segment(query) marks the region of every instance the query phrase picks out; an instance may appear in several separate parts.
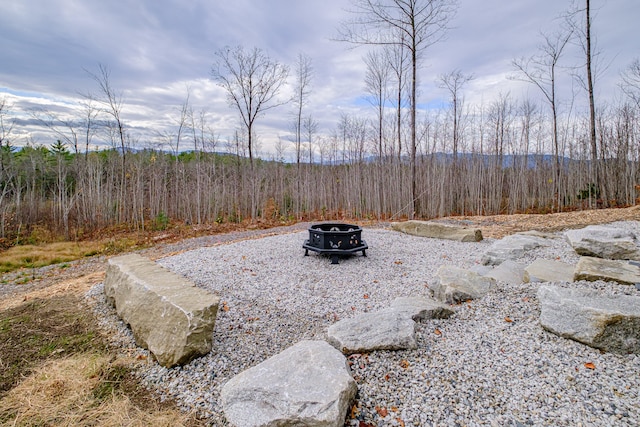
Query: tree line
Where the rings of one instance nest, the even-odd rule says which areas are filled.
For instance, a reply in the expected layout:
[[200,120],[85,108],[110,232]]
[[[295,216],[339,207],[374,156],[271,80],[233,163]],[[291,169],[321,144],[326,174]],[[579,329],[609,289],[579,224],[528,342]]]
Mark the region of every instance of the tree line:
[[[543,35],[540,50],[531,57],[513,59],[514,78],[528,82],[540,91],[541,101],[503,93],[479,106],[465,103],[465,86],[475,77],[458,69],[438,77],[439,86],[449,94],[449,104],[439,109],[417,110],[419,62],[429,46],[440,41],[455,10],[455,2],[440,0],[394,0],[384,3],[354,0],[354,17],[344,23],[339,40],[372,48],[364,58],[367,70],[364,82],[372,112],[365,116],[343,113],[331,131],[322,135],[308,105],[312,90],[313,70],[311,58],[301,53],[294,68],[294,97],[285,101],[278,97],[291,70],[258,48],[226,47],[219,50],[210,74],[227,93],[230,106],[239,113],[241,127],[224,143],[208,123],[206,113],[194,111],[187,97],[177,110],[172,131],[159,135],[169,149],[159,149],[134,137],[122,112],[125,101],[111,83],[109,68],[101,65],[96,73],[89,73],[96,83],[97,93],[84,95],[76,116],[67,120],[45,111],[33,111],[33,117],[49,130],[53,140],[45,145],[30,143],[18,150],[15,145],[15,125],[8,102],[0,98],[0,236],[5,246],[25,239],[40,227],[71,239],[109,227],[124,226],[134,230],[164,227],[170,219],[190,224],[237,221],[246,219],[295,220],[432,218],[447,215],[543,212],[634,204],[638,195],[639,169],[640,60],[634,61],[620,77],[621,98],[616,104],[594,103],[590,63],[590,6],[574,9],[558,32]],[[584,89],[590,101],[588,115],[567,107],[557,99],[558,66],[567,43],[577,36],[588,58]],[[268,111],[287,103],[293,106],[290,140],[280,140],[271,156],[256,156],[258,136],[254,124]],[[111,148],[99,151],[89,149],[96,135],[111,142]],[[287,144],[294,145],[295,162],[284,162],[283,153]]]

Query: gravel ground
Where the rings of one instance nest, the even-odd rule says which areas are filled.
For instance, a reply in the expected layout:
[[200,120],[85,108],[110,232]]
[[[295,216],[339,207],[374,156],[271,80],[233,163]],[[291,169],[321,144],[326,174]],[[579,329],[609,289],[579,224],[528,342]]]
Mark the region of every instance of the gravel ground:
[[[499,282],[496,291],[481,299],[455,306],[456,313],[449,319],[428,321],[417,325],[418,350],[406,351],[379,351],[349,357],[358,387],[357,407],[345,425],[402,426],[517,426],[536,425],[565,426],[640,425],[640,356],[608,354],[543,331],[538,322],[540,310],[536,295],[539,284],[512,285]],[[438,268],[445,264],[471,269],[494,240],[466,243],[414,237],[382,229],[364,228],[363,235],[369,246],[367,258],[357,255],[332,266],[328,258],[314,254],[305,257],[301,246],[308,232],[297,231],[196,249],[158,260],[163,265],[193,280],[197,285],[220,295],[222,302],[216,323],[212,352],[180,368],[167,369],[150,362],[139,372],[144,383],[166,397],[174,397],[184,409],[197,411],[214,425],[227,425],[218,401],[221,387],[235,375],[303,339],[324,339],[327,327],[340,319],[388,306],[398,296],[428,296]],[[128,330],[105,303],[101,285],[97,285],[88,294],[104,327],[110,329],[114,342],[130,354],[144,359],[148,354],[136,347]],[[518,261],[526,264],[537,258],[557,259],[573,264],[579,259],[559,233],[548,240],[548,246],[531,251]],[[567,286],[597,289],[606,294],[640,295],[635,287],[602,282],[578,282]],[[614,225],[640,233],[640,222],[623,222]]]

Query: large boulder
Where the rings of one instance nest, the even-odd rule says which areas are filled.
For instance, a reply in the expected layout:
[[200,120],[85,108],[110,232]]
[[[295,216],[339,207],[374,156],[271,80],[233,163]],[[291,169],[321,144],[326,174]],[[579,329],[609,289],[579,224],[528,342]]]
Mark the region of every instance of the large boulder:
[[625,353],[640,353],[640,297],[623,295],[609,296],[602,296],[590,290],[568,289],[552,286],[541,286],[538,291],[538,296],[541,306],[540,322],[542,327],[549,331],[562,337],[571,339],[608,352]]
[[524,270],[524,277],[525,283],[536,282],[572,282],[574,279],[574,266],[568,264],[560,261],[543,259],[539,258],[529,265]]
[[221,400],[224,413],[230,424],[238,427],[279,426],[343,426],[348,409],[357,392],[357,386],[351,375],[345,356],[327,343],[323,341],[302,341],[257,365],[242,372],[234,377],[224,385],[221,391]]
[[445,319],[451,316],[454,312],[451,308],[431,298],[421,297],[397,297],[392,303],[390,308],[396,311],[402,312],[417,322],[430,319]]
[[477,242],[483,239],[481,230],[427,221],[410,220],[408,221],[391,223],[391,229],[420,237],[425,237],[452,240],[463,242]]
[[327,337],[328,342],[336,348],[346,354],[369,352],[375,350],[392,350],[413,349],[417,348],[415,333],[416,324],[405,310],[385,309],[375,312],[363,313],[351,318],[340,320],[328,328]]
[[104,291],[108,301],[114,306],[120,318],[130,326],[137,344],[149,350],[160,364],[167,367],[183,364],[210,351],[212,346],[212,337],[219,301],[218,297],[196,286],[189,280],[137,254],[130,254],[109,259],[104,286]]
[[640,247],[634,233],[616,228],[612,226],[592,225],[581,229],[565,231],[565,235],[570,244],[579,255],[609,259],[626,260],[640,260]]
[[608,260],[599,258],[582,256],[577,264],[574,273],[574,280],[580,280],[595,281],[599,280],[608,281],[614,281],[623,284],[632,285],[640,283],[640,267],[625,261],[615,260]]
[[482,276],[475,272],[451,266],[441,266],[437,273],[437,280],[431,288],[436,299],[449,304],[453,304],[465,301],[471,299],[480,299],[495,287],[496,283],[495,279]]
[[493,243],[484,254],[481,259],[482,264],[487,265],[498,265],[507,260],[515,261],[524,256],[527,251],[537,248],[546,244],[543,238],[534,235],[514,234],[505,237]]

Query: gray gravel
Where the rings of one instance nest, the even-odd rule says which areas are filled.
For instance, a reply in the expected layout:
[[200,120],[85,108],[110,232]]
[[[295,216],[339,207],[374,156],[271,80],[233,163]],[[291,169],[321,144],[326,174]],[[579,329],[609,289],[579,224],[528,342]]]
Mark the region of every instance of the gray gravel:
[[[496,291],[482,299],[456,306],[452,318],[419,323],[417,330],[418,350],[409,351],[378,351],[349,357],[359,389],[356,416],[345,425],[359,426],[362,421],[371,425],[460,426],[518,426],[535,425],[564,426],[640,425],[640,356],[608,354],[543,331],[538,322],[540,310],[536,295],[539,284],[514,285],[499,283]],[[396,296],[427,296],[439,266],[447,264],[471,269],[494,240],[489,239],[475,244],[414,237],[383,229],[364,229],[363,236],[369,246],[367,258],[357,255],[332,266],[328,258],[311,253],[307,258],[301,246],[308,233],[304,231],[202,248],[158,260],[163,265],[192,279],[197,285],[219,294],[229,311],[219,310],[211,353],[180,368],[167,369],[150,362],[139,372],[143,381],[163,397],[175,398],[184,410],[195,410],[215,425],[227,425],[218,401],[221,386],[235,375],[303,339],[324,339],[327,327],[340,319],[388,306]],[[147,357],[146,351],[136,348],[130,333],[105,303],[100,284],[88,292],[103,326],[109,329],[114,343],[132,356]],[[547,246],[531,251],[518,261],[526,264],[538,258],[556,259],[575,264],[579,258],[558,233]],[[640,295],[635,287],[602,282],[579,282],[564,286],[593,288],[608,294]],[[615,224],[640,235],[639,222],[625,222]],[[587,369],[586,363],[592,363],[596,369]]]

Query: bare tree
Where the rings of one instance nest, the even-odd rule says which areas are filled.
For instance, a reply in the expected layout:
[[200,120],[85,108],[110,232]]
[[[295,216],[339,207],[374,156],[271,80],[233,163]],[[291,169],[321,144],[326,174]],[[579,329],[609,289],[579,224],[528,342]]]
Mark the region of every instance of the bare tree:
[[453,147],[453,153],[454,165],[457,161],[457,157],[460,140],[460,121],[463,101],[460,92],[466,83],[470,81],[474,78],[472,74],[464,74],[459,70],[455,70],[449,73],[439,76],[439,86],[447,90],[451,98],[451,104],[453,119],[452,139]]
[[449,22],[457,10],[457,0],[351,0],[354,7],[352,12],[353,18],[343,23],[338,39],[347,42],[359,45],[390,45],[401,46],[407,50],[411,58],[410,119],[411,136],[410,141],[411,145],[412,205],[412,216],[420,213],[416,183],[416,151],[417,147],[416,126],[418,75],[419,64],[426,49],[442,39],[448,27]]
[[227,93],[229,103],[238,110],[247,136],[247,144],[251,168],[253,169],[254,140],[253,142],[255,120],[267,111],[283,104],[287,101],[278,100],[277,96],[281,88],[285,84],[289,71],[288,67],[272,59],[258,47],[246,51],[241,45],[234,48],[226,47],[215,52],[218,59],[212,69],[212,76]]
[[318,123],[311,114],[310,114],[303,119],[303,130],[304,130],[308,145],[308,160],[309,164],[312,164],[314,160],[314,155],[313,157],[314,149],[313,150],[314,142],[314,137],[318,129]]
[[[395,94],[394,100],[396,109],[395,122],[395,136],[397,144],[397,157],[400,162],[402,155],[402,111],[406,104],[406,77],[408,70],[409,60],[407,52],[402,43],[398,45],[388,45],[384,47],[388,62],[395,79]],[[405,37],[401,32],[400,37]]]
[[594,93],[594,86],[593,41],[591,29],[592,25],[591,5],[590,0],[584,0],[584,7],[580,8],[579,3],[583,0],[575,0],[567,16],[567,21],[577,35],[579,43],[583,50],[585,57],[585,67],[586,83],[583,79],[579,79],[587,91],[589,103],[589,141],[591,150],[592,172],[593,181],[597,189],[600,185],[600,179],[598,169],[598,150],[596,130],[596,117]]
[[628,97],[635,103],[637,108],[640,108],[640,59],[636,58],[623,72],[621,76],[622,78],[621,88]]
[[296,152],[296,161],[299,169],[301,155],[301,151],[303,124],[303,107],[307,104],[309,95],[311,91],[310,87],[313,74],[312,62],[310,57],[302,53],[299,53],[295,70],[295,82],[293,102],[295,109],[295,116],[294,125]]
[[365,78],[365,88],[367,92],[369,101],[376,110],[376,115],[375,126],[377,145],[377,154],[379,159],[379,163],[383,163],[384,153],[383,145],[384,137],[384,127],[385,105],[387,99],[389,74],[389,65],[383,52],[376,50],[367,53],[364,60],[367,67]]
[[[0,98],[0,150],[2,150],[4,146],[8,152],[11,143],[10,138],[14,125],[14,120],[9,120],[9,110],[10,106],[8,102],[5,97]],[[4,164],[0,163],[0,167],[3,165]],[[1,167],[0,172],[2,171]]]
[[126,161],[127,136],[125,124],[122,118],[123,100],[122,93],[116,92],[111,83],[111,73],[108,67],[102,64],[98,64],[98,72],[96,73],[86,70],[87,74],[97,83],[99,90],[99,96],[94,96],[89,94],[85,98],[90,99],[94,99],[104,105],[103,112],[111,117],[116,136],[120,144],[120,148],[123,158],[123,174]]
[[555,183],[558,206],[560,210],[560,160],[558,130],[558,117],[556,91],[557,76],[556,71],[557,66],[563,51],[572,36],[572,30],[558,32],[552,35],[543,35],[544,43],[539,47],[540,53],[527,59],[517,59],[512,62],[513,66],[518,70],[521,76],[515,77],[533,84],[540,90],[550,107],[552,114],[552,136],[555,160]]

